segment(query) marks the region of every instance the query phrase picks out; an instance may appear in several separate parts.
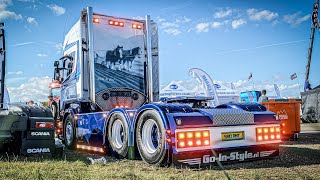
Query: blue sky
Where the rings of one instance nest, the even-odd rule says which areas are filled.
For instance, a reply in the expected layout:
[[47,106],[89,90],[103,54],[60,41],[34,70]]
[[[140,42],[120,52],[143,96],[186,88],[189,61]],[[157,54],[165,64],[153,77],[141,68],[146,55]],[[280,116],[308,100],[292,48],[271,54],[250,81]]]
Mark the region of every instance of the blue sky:
[[[46,100],[47,87],[53,74],[53,62],[61,56],[61,45],[64,35],[79,18],[81,10],[87,6],[92,6],[95,12],[121,17],[140,18],[148,14],[159,24],[160,82],[164,86],[173,80],[180,80],[187,81],[193,78],[188,75],[188,70],[194,67],[203,69],[214,79],[225,84],[234,83],[239,90],[251,89],[253,80],[256,89],[266,88],[271,91],[274,83],[278,85],[283,96],[299,96],[298,80],[303,88],[304,77],[309,45],[311,18],[314,0],[294,0],[290,1],[280,0],[243,1],[219,0],[191,0],[187,1],[179,0],[144,1],[116,0],[71,0],[67,1],[59,0],[0,0],[0,21],[5,22],[7,49],[7,65],[6,82],[12,101]],[[319,31],[316,31],[310,78],[312,86],[320,85],[320,68]],[[298,79],[290,80],[290,74],[297,73]],[[251,71],[254,79],[247,81]]]

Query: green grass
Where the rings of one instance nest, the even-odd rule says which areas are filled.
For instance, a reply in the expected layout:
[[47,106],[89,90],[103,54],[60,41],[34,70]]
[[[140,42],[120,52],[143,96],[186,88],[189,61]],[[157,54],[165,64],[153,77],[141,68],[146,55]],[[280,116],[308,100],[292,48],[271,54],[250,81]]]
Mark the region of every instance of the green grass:
[[[101,156],[92,154],[70,151],[66,151],[65,157],[59,160],[47,158],[35,157],[16,157],[4,155],[0,156],[0,179],[158,179],[227,179],[223,171],[217,166],[207,167],[210,168],[205,170],[193,169],[179,169],[170,167],[168,168],[151,166],[140,160],[117,160],[111,157],[107,157],[107,164],[97,164],[91,165],[87,157],[98,158]],[[281,146],[280,153],[280,157],[272,159],[249,162],[232,164],[224,166],[226,172],[231,179],[320,179],[320,134],[318,135],[301,137],[298,142],[286,142]]]

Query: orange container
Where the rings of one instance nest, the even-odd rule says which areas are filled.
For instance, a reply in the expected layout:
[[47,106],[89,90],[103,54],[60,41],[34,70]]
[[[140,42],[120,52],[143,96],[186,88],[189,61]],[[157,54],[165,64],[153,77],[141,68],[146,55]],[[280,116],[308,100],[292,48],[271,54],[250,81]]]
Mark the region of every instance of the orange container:
[[301,99],[272,99],[261,103],[270,111],[276,113],[278,117],[281,121],[282,127],[282,132],[281,132],[283,137],[292,137],[297,138],[296,134],[300,132],[301,128],[300,123],[300,106],[302,102]]

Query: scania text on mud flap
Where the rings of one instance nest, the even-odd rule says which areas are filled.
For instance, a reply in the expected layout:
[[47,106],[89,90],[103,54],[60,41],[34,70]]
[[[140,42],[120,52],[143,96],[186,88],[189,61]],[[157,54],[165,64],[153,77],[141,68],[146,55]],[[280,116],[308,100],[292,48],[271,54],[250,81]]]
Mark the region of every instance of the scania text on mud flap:
[[29,154],[42,153],[50,153],[50,148],[33,148],[31,149],[27,149],[27,153]]
[[245,104],[224,105],[214,108],[193,108],[186,104],[159,103],[159,76],[158,29],[156,24],[147,15],[145,20],[122,18],[94,13],[90,6],[82,11],[79,19],[66,35],[63,44],[63,56],[60,60],[55,62],[54,79],[61,84],[60,109],[62,132],[61,138],[68,148],[101,153],[109,152],[116,157],[134,159],[139,157],[147,163],[157,165],[191,166],[196,165],[203,166],[216,163],[218,161],[234,162],[251,160],[277,156],[279,152],[280,137],[279,133],[280,123],[275,118],[275,114],[266,110],[263,105],[251,103]]

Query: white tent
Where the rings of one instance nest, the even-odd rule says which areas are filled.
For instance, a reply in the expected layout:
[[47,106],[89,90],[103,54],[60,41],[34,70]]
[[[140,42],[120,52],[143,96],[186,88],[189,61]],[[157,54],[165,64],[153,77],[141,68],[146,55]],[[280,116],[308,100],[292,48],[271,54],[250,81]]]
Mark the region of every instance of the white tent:
[[190,90],[189,90],[185,88],[177,82],[175,81],[171,81],[169,85],[160,90],[160,98],[167,98],[184,97],[191,97],[195,96],[195,93]]
[[[235,102],[233,103],[239,102],[240,98],[239,93],[237,90],[234,90],[223,85],[215,83],[214,86],[215,84],[217,95],[219,100],[219,104],[223,104],[231,102]],[[205,92],[201,86],[202,85],[200,85],[195,88],[194,89],[195,95],[198,96],[206,96]]]

